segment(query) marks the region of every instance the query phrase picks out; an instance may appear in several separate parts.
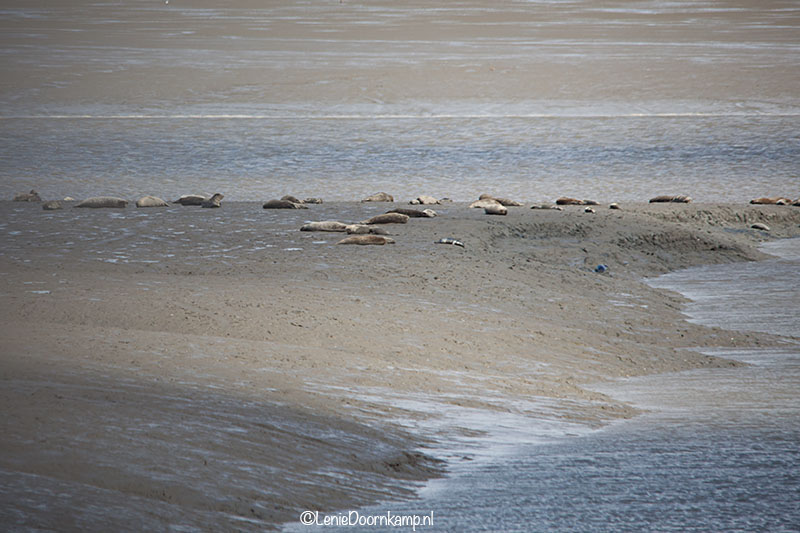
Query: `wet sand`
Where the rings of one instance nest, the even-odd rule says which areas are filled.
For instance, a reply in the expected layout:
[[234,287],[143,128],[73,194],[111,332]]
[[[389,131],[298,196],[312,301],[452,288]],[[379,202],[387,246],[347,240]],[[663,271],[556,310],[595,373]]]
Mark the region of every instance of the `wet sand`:
[[[621,212],[599,206],[593,215],[576,206],[557,211],[510,208],[506,217],[488,216],[461,203],[433,206],[440,216],[386,227],[397,244],[381,246],[335,246],[343,234],[298,232],[307,220],[358,221],[401,205],[340,202],[312,205],[308,210],[266,211],[256,203],[224,203],[220,210],[175,206],[153,209],[42,211],[40,205],[0,202],[0,263],[2,408],[7,415],[0,428],[0,483],[9,503],[2,512],[2,522],[23,527],[132,528],[175,526],[222,529],[271,527],[297,518],[301,510],[347,509],[386,498],[409,496],[417,484],[447,469],[425,449],[461,436],[478,436],[479,429],[440,413],[461,407],[573,422],[593,427],[637,414],[633,408],[583,386],[617,377],[740,364],[693,351],[688,348],[778,346],[782,338],[762,333],[736,333],[685,322],[681,296],[645,285],[643,278],[692,265],[764,259],[755,246],[767,239],[800,235],[800,208],[740,205],[624,205]],[[433,244],[442,237],[457,237],[466,247]],[[749,228],[756,221],[771,226],[769,234]],[[594,273],[597,264],[609,265],[606,274]]]

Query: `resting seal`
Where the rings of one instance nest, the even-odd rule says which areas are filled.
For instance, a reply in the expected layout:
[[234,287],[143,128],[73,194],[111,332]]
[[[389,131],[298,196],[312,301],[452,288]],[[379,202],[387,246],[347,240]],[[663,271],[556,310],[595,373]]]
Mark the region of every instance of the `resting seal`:
[[433,197],[425,195],[422,195],[411,201],[410,204],[415,205],[436,205],[440,204],[440,201]]
[[272,199],[263,204],[262,209],[308,209],[308,207],[304,205],[291,202],[287,200],[278,200]]
[[470,204],[468,208],[486,208],[487,206],[502,205],[498,201],[493,198],[486,198],[484,199],[480,199]]
[[212,197],[202,203],[201,206],[203,208],[217,208],[221,207],[221,201],[224,197],[224,195],[220,193],[215,193]]
[[592,214],[596,212],[594,208],[590,207],[586,207],[584,210],[585,213],[592,213]]
[[312,197],[308,197],[310,198],[305,198],[302,203],[309,204],[322,204],[323,200],[320,198]]
[[693,200],[691,197],[683,195],[661,195],[650,199],[649,203],[689,203]]
[[372,225],[375,224],[403,224],[407,223],[410,217],[407,215],[399,213],[384,213],[386,214],[377,215],[367,220],[362,222],[362,224]]
[[363,202],[394,202],[394,197],[384,192],[380,192],[372,195],[360,201]]
[[151,196],[144,196],[136,201],[136,208],[153,207],[165,207],[170,205],[162,199],[157,197]]
[[300,228],[300,231],[316,231],[339,232],[345,232],[348,226],[345,224],[337,221],[329,220],[328,221],[308,222]]
[[13,199],[13,201],[18,202],[41,202],[42,200],[38,193],[32,189],[29,193],[25,193],[16,195]]
[[373,235],[351,235],[335,244],[346,244],[369,245],[374,245],[395,244],[394,240],[388,237]]
[[462,241],[452,238],[442,238],[435,242],[437,244],[449,244],[461,247],[465,247],[464,243]]
[[497,197],[487,194],[482,194],[479,198],[479,200],[494,200],[504,206],[510,207],[515,206],[521,206],[524,204],[507,198]]
[[190,194],[188,195],[184,195],[179,198],[172,203],[180,204],[186,206],[199,206],[209,198],[203,195]]
[[536,209],[553,210],[563,211],[563,209],[561,206],[546,204],[541,204],[539,205],[534,205],[530,208],[532,209]]
[[389,213],[398,213],[403,214],[412,218],[430,218],[438,215],[436,212],[430,209],[426,209],[421,211],[419,210],[407,208],[397,208],[386,212]]
[[44,210],[58,210],[63,208],[62,204],[58,201],[47,201],[42,204],[43,211]]
[[485,214],[494,215],[506,215],[508,211],[506,207],[498,203],[484,207]]
[[380,227],[361,224],[352,224],[346,226],[346,232],[349,234],[364,234],[387,235],[388,233],[386,230]]
[[291,195],[285,195],[279,200],[289,201],[296,204],[300,204],[304,203],[303,201]]
[[763,231],[770,231],[770,227],[765,224],[761,223],[755,223],[751,225],[751,228]]
[[555,203],[558,205],[583,205],[583,201],[575,198],[567,197],[561,197],[557,199]]
[[616,202],[615,203],[611,203],[609,206],[609,209],[619,210],[622,208]]
[[788,205],[792,203],[791,199],[783,197],[770,197],[772,198],[765,197],[750,200],[750,204],[765,205]]
[[79,208],[125,208],[129,204],[127,200],[115,197],[93,197],[84,200],[73,207]]

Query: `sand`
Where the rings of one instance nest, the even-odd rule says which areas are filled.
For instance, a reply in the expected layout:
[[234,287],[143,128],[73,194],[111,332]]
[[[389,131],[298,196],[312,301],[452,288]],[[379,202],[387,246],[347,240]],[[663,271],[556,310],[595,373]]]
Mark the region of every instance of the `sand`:
[[[511,207],[507,216],[489,216],[462,203],[433,206],[440,216],[385,226],[397,244],[381,246],[335,246],[343,234],[298,231],[306,220],[358,221],[401,205],[348,202],[313,205],[307,210],[264,211],[258,203],[224,203],[217,211],[178,206],[156,209],[42,211],[41,206],[0,202],[0,312],[1,356],[0,486],[5,499],[0,520],[20,527],[130,530],[180,525],[222,530],[271,528],[296,519],[301,511],[347,509],[386,498],[409,497],[424,479],[445,474],[448,467],[430,452],[432,446],[481,432],[453,414],[459,407],[580,423],[593,428],[638,412],[585,386],[615,378],[740,363],[700,354],[690,348],[772,346],[785,340],[768,334],[723,331],[686,322],[682,296],[647,286],[645,278],[692,265],[765,259],[756,246],[767,239],[800,236],[800,207],[736,205],[623,205],[619,212],[600,204],[593,215],[576,206],[561,211]],[[442,237],[458,238],[465,248],[434,243]],[[754,221],[768,224],[769,233],[749,228]],[[608,265],[607,273],[595,273],[597,264]]]

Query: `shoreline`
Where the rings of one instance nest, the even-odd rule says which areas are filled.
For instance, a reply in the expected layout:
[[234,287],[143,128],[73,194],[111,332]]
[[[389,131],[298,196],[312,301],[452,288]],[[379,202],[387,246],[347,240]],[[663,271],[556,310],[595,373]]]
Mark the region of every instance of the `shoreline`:
[[[252,204],[227,203],[213,213],[180,207],[145,213],[139,211],[43,214],[40,207],[0,202],[4,226],[2,263],[4,409],[18,414],[5,430],[3,477],[35,473],[43,484],[73,480],[78,494],[87,487],[103,489],[112,502],[115,494],[136,494],[159,505],[162,520],[192,521],[185,509],[213,509],[206,518],[241,524],[244,517],[272,527],[295,519],[306,508],[328,510],[359,506],[390,495],[407,494],[424,479],[442,474],[442,464],[421,454],[437,441],[476,434],[473,427],[441,426],[438,433],[422,435],[416,428],[437,426],[437,418],[379,393],[388,390],[398,398],[427,398],[452,409],[471,408],[523,417],[549,417],[593,428],[637,413],[634,408],[582,387],[596,380],[737,363],[688,351],[693,347],[779,345],[781,337],[690,325],[681,312],[682,296],[646,287],[644,277],[697,264],[766,258],[753,246],[765,239],[800,235],[800,209],[779,206],[685,205],[635,205],[618,212],[584,213],[577,208],[556,213],[512,207],[507,217],[489,217],[460,203],[434,207],[441,216],[388,228],[398,244],[380,247],[331,246],[339,236],[297,232],[303,220],[361,219],[394,206],[337,202],[291,213],[265,213]],[[139,440],[101,431],[106,449],[93,448],[91,427],[110,415],[126,435],[136,427],[123,423],[133,405],[143,425],[169,426],[177,415],[192,419],[203,436],[225,445],[221,448],[249,465],[270,464],[277,482],[251,476],[246,490],[229,480],[194,494],[182,490],[188,477],[203,475],[192,463],[174,463],[165,450],[181,447],[189,433],[146,435]],[[122,467],[117,452],[139,449],[145,442],[160,452],[136,459],[170,474],[154,476]],[[67,421],[78,416],[65,403],[85,410],[85,451],[71,456],[46,438],[56,436],[60,447],[76,444]],[[268,422],[295,421],[294,431],[254,433],[259,414],[243,406],[271,409]],[[192,410],[171,412],[165,399],[192,399],[207,417],[220,410],[215,432]],[[328,482],[319,493],[306,486],[305,500],[293,492],[303,479]],[[333,452],[327,476],[306,458]],[[238,500],[256,503],[248,509],[216,496],[235,486]],[[466,241],[464,250],[432,244],[449,235]],[[748,228],[756,220],[772,226],[770,237]],[[248,445],[234,432],[221,431],[233,416]],[[270,454],[258,445],[269,438],[284,453]],[[215,471],[223,479],[238,468],[234,460]],[[321,428],[336,428],[330,440],[313,437]],[[600,263],[611,266],[607,275],[592,271]],[[199,439],[195,459],[209,454]],[[125,393],[121,384],[154,394]],[[335,445],[353,439],[349,454]],[[295,471],[297,484],[279,482]],[[291,455],[291,442],[307,452]],[[92,453],[107,461],[100,469]]]

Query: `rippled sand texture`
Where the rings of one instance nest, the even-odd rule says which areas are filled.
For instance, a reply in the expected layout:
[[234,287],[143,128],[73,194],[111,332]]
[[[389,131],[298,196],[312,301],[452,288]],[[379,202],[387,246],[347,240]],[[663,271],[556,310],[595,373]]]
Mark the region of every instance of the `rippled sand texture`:
[[[307,210],[263,210],[258,203],[224,203],[220,210],[184,207],[44,211],[36,204],[0,202],[0,404],[6,416],[0,422],[0,488],[12,505],[0,508],[0,523],[31,527],[78,529],[196,527],[257,529],[296,519],[302,509],[342,509],[409,493],[421,480],[438,474],[441,466],[418,452],[456,461],[475,456],[478,435],[524,442],[600,426],[636,411],[584,385],[611,378],[736,364],[686,349],[698,346],[774,346],[772,335],[730,332],[684,322],[682,298],[648,287],[641,278],[689,265],[764,258],[753,246],[765,237],[751,223],[768,223],[773,236],[797,236],[800,210],[789,206],[635,205],[588,214],[579,205],[560,211],[514,207],[506,217],[493,217],[463,204],[436,206],[439,216],[388,227],[397,244],[377,247],[338,246],[339,234],[299,232],[305,220],[359,221],[386,210],[388,206],[350,202],[313,205]],[[435,244],[442,237],[458,237],[466,247]],[[593,272],[599,262],[610,266],[606,274]]]
[[30,2],[11,0],[0,13],[3,81],[0,102],[3,116],[112,106],[112,112],[193,108],[248,112],[298,107],[311,113],[401,109],[413,113],[443,112],[480,113],[531,102],[585,101],[635,113],[641,103],[666,101],[741,104],[745,107],[795,104],[800,85],[797,74],[799,58],[798,5],[792,1],[663,3],[659,2],[470,2],[432,7],[429,2],[290,2],[155,2]]

